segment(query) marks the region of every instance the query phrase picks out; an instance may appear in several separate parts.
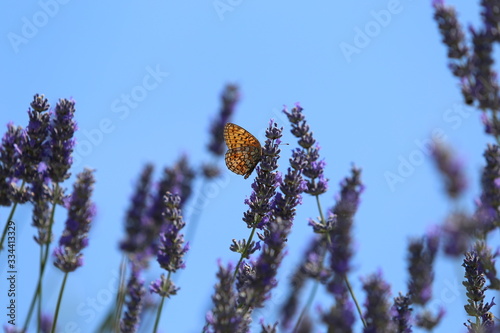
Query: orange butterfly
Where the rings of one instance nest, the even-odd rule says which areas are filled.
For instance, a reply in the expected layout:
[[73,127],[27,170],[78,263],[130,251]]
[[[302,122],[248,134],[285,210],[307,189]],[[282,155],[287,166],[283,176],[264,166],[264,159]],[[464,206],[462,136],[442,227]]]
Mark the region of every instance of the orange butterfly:
[[225,162],[228,169],[237,174],[242,175],[247,179],[260,161],[262,156],[262,150],[260,142],[251,134],[241,127],[232,123],[227,123],[224,128],[224,139],[228,148],[228,150],[225,155]]

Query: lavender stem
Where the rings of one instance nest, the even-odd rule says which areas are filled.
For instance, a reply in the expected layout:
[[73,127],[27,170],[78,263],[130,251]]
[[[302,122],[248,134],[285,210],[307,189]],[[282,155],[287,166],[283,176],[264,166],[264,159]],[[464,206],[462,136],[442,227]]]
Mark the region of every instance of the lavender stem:
[[63,281],[61,287],[59,294],[53,321],[51,333],[55,333],[58,316],[61,302],[63,293],[64,293],[65,285],[67,280],[68,274],[68,272],[67,271],[64,275]]

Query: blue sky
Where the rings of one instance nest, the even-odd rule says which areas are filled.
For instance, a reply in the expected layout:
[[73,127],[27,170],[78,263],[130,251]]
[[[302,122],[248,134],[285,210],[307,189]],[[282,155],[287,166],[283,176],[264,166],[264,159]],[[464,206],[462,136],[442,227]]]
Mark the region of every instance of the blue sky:
[[[118,243],[123,237],[123,221],[133,187],[145,162],[155,163],[157,179],[161,169],[186,152],[195,168],[210,157],[206,149],[209,125],[220,107],[219,95],[227,83],[239,84],[242,97],[233,120],[263,141],[265,128],[272,117],[286,130],[280,170],[284,172],[291,149],[296,143],[280,110],[299,101],[327,162],[325,173],[330,180],[330,189],[322,198],[323,207],[332,207],[341,180],[348,175],[352,163],[362,168],[366,187],[354,227],[356,254],[351,279],[360,299],[364,299],[359,278],[380,269],[395,294],[406,289],[406,247],[408,238],[420,235],[441,222],[451,207],[424,145],[433,132],[445,138],[465,161],[470,187],[462,206],[470,211],[478,194],[483,151],[489,140],[483,133],[477,110],[464,106],[457,83],[447,68],[446,50],[440,41],[430,2],[405,0],[340,2],[258,1],[230,0],[187,2],[148,1],[144,2],[90,2],[42,0],[15,2],[0,13],[1,56],[0,77],[2,81],[0,125],[10,121],[23,126],[27,124],[27,109],[35,93],[45,94],[54,107],[59,98],[75,98],[78,128],[73,175],[85,167],[96,168],[95,199],[98,211],[90,236],[90,245],[85,251],[85,266],[70,276],[59,323],[62,332],[88,331],[97,325],[109,306],[120,261]],[[239,259],[228,248],[232,239],[247,238],[248,230],[241,220],[253,176],[246,180],[226,170],[219,183],[201,191],[210,194],[187,260],[187,267],[178,280],[181,291],[164,306],[162,332],[199,332],[210,305],[218,259],[225,263]],[[448,313],[439,331],[463,331],[465,300],[460,262],[441,257],[437,261],[434,307],[444,306]],[[287,294],[286,279],[297,264],[313,232],[306,221],[318,215],[314,199],[307,196],[299,209],[280,276],[280,283],[269,309],[279,305]],[[22,322],[34,287],[33,275],[37,273],[29,207],[22,207],[15,215],[19,228],[19,318]],[[480,11],[476,2],[457,6],[461,22],[477,24]],[[61,273],[51,268],[47,274],[53,294],[46,299],[47,308],[54,309]],[[55,235],[59,237],[66,214],[58,214]],[[274,313],[259,310],[256,319],[265,314],[272,323]],[[326,295],[318,297],[324,308],[332,303]],[[400,183],[386,180],[389,174],[401,176]],[[146,280],[157,278],[161,271],[154,269]],[[7,217],[8,209],[1,208],[0,216]]]

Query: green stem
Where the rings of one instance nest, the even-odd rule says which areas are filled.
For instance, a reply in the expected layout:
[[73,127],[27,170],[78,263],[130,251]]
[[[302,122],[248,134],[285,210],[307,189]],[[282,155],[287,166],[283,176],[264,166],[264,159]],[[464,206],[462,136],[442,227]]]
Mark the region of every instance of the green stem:
[[316,200],[321,221],[323,224],[326,223],[323,212],[321,205],[320,198],[319,200],[319,195],[315,195]]
[[[157,330],[161,316],[161,314],[165,298],[166,297],[162,297],[158,308],[155,322],[154,327],[152,332],[155,333]],[[169,270],[167,277],[167,280],[170,284],[171,273]]]
[[313,288],[303,309],[293,329],[292,333],[295,333],[299,327],[302,320],[307,311],[310,307],[314,299],[317,292],[319,286],[319,282],[316,280],[314,284]]
[[125,296],[125,286],[126,269],[127,257],[123,256],[121,265],[120,266],[120,278],[119,289],[116,301],[116,309],[113,327],[114,332],[119,332],[120,328],[120,319],[124,302]]
[[64,276],[63,280],[59,294],[53,321],[51,333],[54,333],[57,325],[57,321],[62,297],[67,279],[68,275],[68,272],[66,272]]
[[[41,310],[42,306],[41,301],[42,300],[41,287],[39,290],[37,287],[37,294],[35,294],[35,298],[38,299],[37,316],[37,328],[38,328],[37,332],[41,331],[40,330],[41,324]],[[43,263],[43,252],[44,254],[43,244],[40,244],[39,249],[40,270],[41,273],[43,269],[42,261]]]
[[[4,247],[3,248],[3,244],[7,233],[8,228],[8,224],[10,220],[12,220],[13,217],[18,204],[18,202],[14,202],[6,222],[5,226],[3,230],[2,235],[0,242],[0,254]],[[23,180],[19,191],[22,191],[24,187],[25,184],[25,180]]]
[[159,305],[156,318],[154,327],[152,332],[155,333],[157,330],[159,323],[163,306],[165,298],[166,297],[162,297],[162,298]]
[[361,309],[356,297],[350,284],[349,280],[347,276],[344,277],[345,282],[357,309],[359,315],[364,327],[366,328],[367,326],[363,316],[362,313]]
[[253,238],[256,228],[256,226],[254,226],[248,239],[245,247],[235,268],[235,271],[233,275],[232,281],[234,281],[236,277],[239,267],[243,259],[245,258],[251,242]]
[[[318,208],[319,213],[320,215],[321,223],[324,225],[326,225],[326,222],[321,205],[320,198],[319,200],[319,195],[317,195],[315,196]],[[331,243],[330,233],[326,233],[326,238],[328,243]]]
[[[42,302],[42,285],[43,277],[47,261],[48,255],[49,250],[48,250],[51,239],[51,233],[52,227],[54,220],[56,206],[56,202],[54,200],[51,214],[50,223],[49,225],[48,242],[46,245],[46,250],[43,255],[43,258],[41,258],[40,267],[40,273],[35,292],[32,299],[26,320],[24,326],[23,331],[27,331],[29,322],[33,311],[35,302],[39,297],[39,304],[43,303]],[[56,184],[54,194],[58,189],[58,184]],[[43,253],[43,248],[42,251]]]

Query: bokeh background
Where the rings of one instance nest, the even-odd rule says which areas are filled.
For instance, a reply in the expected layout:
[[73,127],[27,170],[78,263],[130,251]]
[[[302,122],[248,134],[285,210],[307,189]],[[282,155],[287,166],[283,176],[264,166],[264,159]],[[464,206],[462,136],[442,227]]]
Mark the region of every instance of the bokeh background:
[[[35,93],[45,94],[54,107],[59,98],[73,98],[76,102],[78,128],[73,175],[87,167],[96,169],[95,201],[99,210],[90,234],[90,245],[85,251],[85,266],[70,275],[59,321],[60,332],[90,332],[99,324],[112,302],[121,256],[117,245],[124,235],[124,216],[140,171],[146,162],[155,164],[157,180],[163,167],[172,164],[184,153],[197,171],[208,158],[209,126],[220,108],[220,95],[227,83],[238,84],[242,93],[233,120],[262,140],[270,117],[286,129],[280,170],[285,172],[290,151],[297,144],[281,108],[300,102],[327,164],[325,174],[329,179],[329,190],[322,198],[323,208],[332,207],[341,180],[348,175],[352,163],[362,168],[366,187],[354,226],[356,252],[351,280],[360,300],[364,301],[360,278],[381,269],[394,295],[407,289],[406,250],[408,238],[419,236],[441,223],[451,208],[425,145],[433,132],[439,132],[463,159],[470,186],[462,205],[471,212],[478,194],[483,149],[490,140],[483,133],[478,111],[464,105],[457,83],[447,68],[446,48],[441,44],[430,1],[390,0],[331,2],[215,0],[191,2],[152,1],[98,2],[42,0],[10,2],[0,13],[1,57],[0,126],[10,121],[25,127],[28,120],[26,112]],[[235,263],[239,257],[228,249],[232,239],[246,239],[249,231],[241,220],[252,180],[231,173],[225,169],[220,180],[205,188],[196,180],[194,190],[207,198],[187,260],[187,269],[176,279],[181,291],[164,305],[161,332],[200,332],[206,312],[210,307],[218,260]],[[278,319],[276,311],[288,292],[288,281],[313,233],[306,220],[318,216],[315,199],[306,195],[299,209],[288,244],[288,254],[279,273],[279,284],[266,310],[255,311],[255,323],[263,316],[268,323]],[[463,331],[465,296],[461,261],[438,257],[432,311],[444,306],[448,313],[438,331]],[[35,233],[30,221],[31,207],[22,206],[15,215],[18,230],[18,322],[23,322],[37,275],[37,247],[32,238]],[[45,309],[53,311],[62,273],[51,266],[46,275]],[[467,25],[479,22],[479,1],[455,2],[461,22]],[[310,311],[313,317],[318,315],[318,303],[327,308],[333,301],[322,290]],[[60,209],[54,232],[58,239],[66,215]],[[5,281],[5,253],[1,253],[0,278]],[[156,279],[162,271],[154,267],[145,280]],[[389,173],[401,176],[401,182],[392,183],[386,179]],[[0,217],[6,219],[9,209],[1,208]],[[132,104],[124,103],[126,96],[132,96]],[[0,290],[0,300],[6,300],[6,293]],[[406,171],[400,168],[410,162]],[[71,187],[74,176],[66,184]]]

